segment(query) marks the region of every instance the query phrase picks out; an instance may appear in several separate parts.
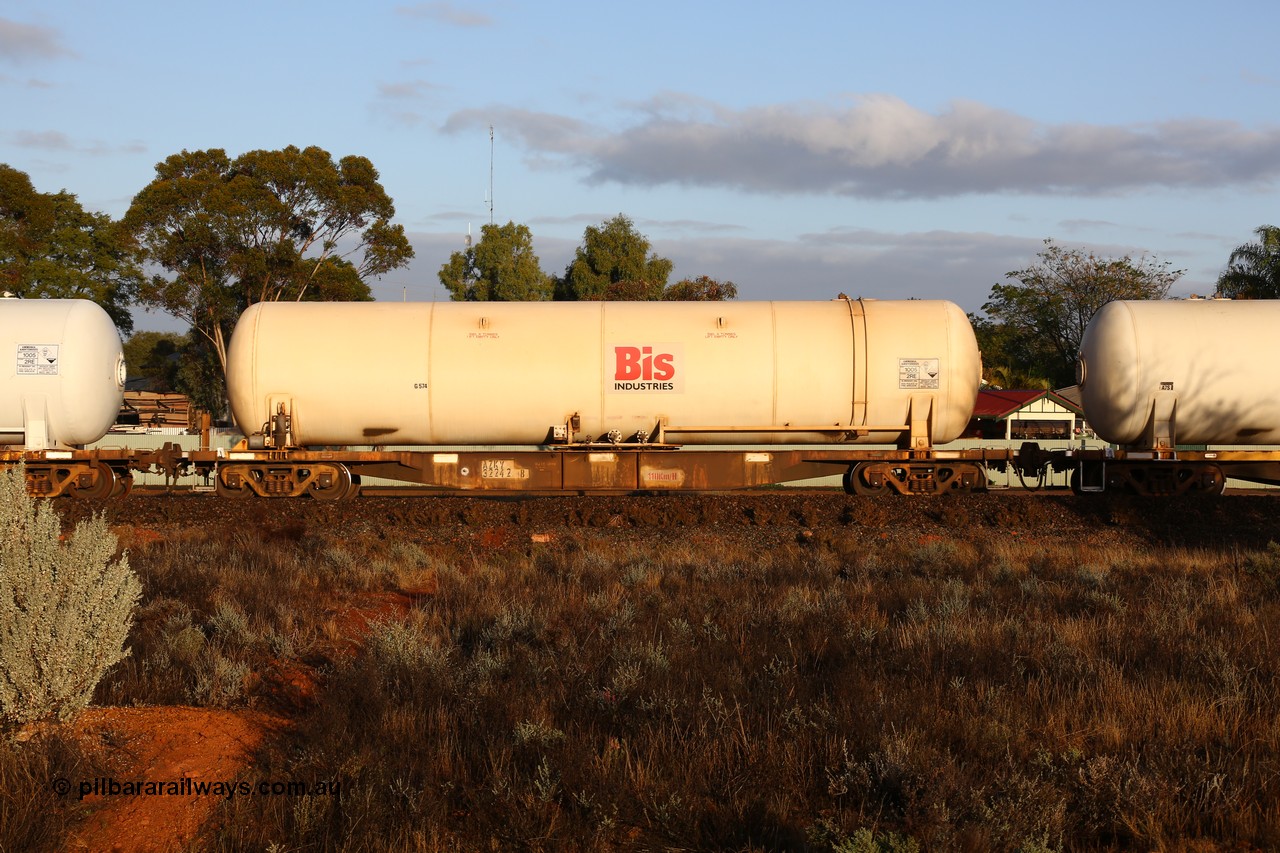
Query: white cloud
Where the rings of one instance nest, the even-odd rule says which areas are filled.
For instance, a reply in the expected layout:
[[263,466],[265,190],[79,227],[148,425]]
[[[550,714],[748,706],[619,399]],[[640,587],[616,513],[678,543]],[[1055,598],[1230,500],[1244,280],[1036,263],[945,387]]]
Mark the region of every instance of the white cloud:
[[8,141],[17,147],[50,152],[69,152],[80,153],[96,156],[106,156],[120,153],[135,154],[147,152],[146,144],[140,140],[132,140],[122,143],[110,143],[100,140],[92,140],[85,142],[77,142],[63,132],[51,130],[45,131],[30,131],[20,130],[7,134]]
[[1083,219],[1069,219],[1058,222],[1058,227],[1068,233],[1074,233],[1113,230],[1119,227],[1117,223],[1105,220]]
[[57,131],[16,131],[9,135],[14,145],[25,148],[31,148],[52,151],[67,151],[74,150],[74,146],[67,134]]
[[1280,87],[1280,79],[1273,76],[1261,74],[1250,69],[1246,69],[1240,72],[1240,77],[1243,82],[1253,85],[1268,87]]
[[0,58],[18,64],[31,60],[54,59],[65,56],[75,56],[74,52],[61,45],[61,35],[52,28],[20,23],[6,18],[0,18]]
[[384,98],[399,100],[419,100],[440,88],[425,80],[412,80],[393,83],[380,83],[377,87],[379,95]]
[[[741,300],[826,300],[842,292],[854,297],[881,299],[948,299],[968,312],[979,312],[996,283],[1004,283],[1007,272],[1028,267],[1044,248],[1043,239],[995,233],[939,230],[912,232],[896,232],[851,228],[840,228],[800,235],[795,240],[759,239],[703,232],[672,238],[651,235],[652,251],[673,261],[672,281],[704,275],[737,283]],[[389,274],[372,285],[379,300],[417,300],[448,299],[436,275],[451,253],[463,248],[462,232],[413,231],[408,235],[417,252],[410,268]],[[540,235],[537,221],[530,221],[542,270],[554,275],[562,274],[580,242],[580,237]],[[1092,243],[1084,247],[1103,257],[1173,256],[1160,248],[1108,243]],[[1210,292],[1219,269],[1190,270],[1174,286],[1175,295]],[[612,214],[586,214],[558,219],[564,224],[599,224]],[[673,224],[646,220],[643,227]]]
[[488,15],[459,8],[448,2],[427,2],[397,8],[397,12],[407,17],[420,18],[461,27],[487,27],[493,25],[493,21]]
[[864,96],[844,105],[786,104],[731,111],[698,99],[669,95],[633,107],[638,119],[617,132],[565,116],[506,107],[455,112],[441,128],[448,134],[490,123],[523,144],[532,163],[582,169],[588,182],[646,186],[674,184],[773,194],[819,194],[866,198],[938,198],[977,194],[1114,195],[1151,188],[1196,188],[1268,184],[1280,177],[1280,127],[1249,128],[1235,122],[1193,119],[1138,125],[1045,124],[973,101],[957,101],[937,114],[929,114],[889,95]]
[[504,137],[513,137],[531,152],[553,155],[569,154],[586,155],[591,147],[595,129],[588,124],[575,118],[514,108],[496,108],[491,110],[471,109],[454,112],[441,128],[444,133],[453,134],[491,125],[501,124]]

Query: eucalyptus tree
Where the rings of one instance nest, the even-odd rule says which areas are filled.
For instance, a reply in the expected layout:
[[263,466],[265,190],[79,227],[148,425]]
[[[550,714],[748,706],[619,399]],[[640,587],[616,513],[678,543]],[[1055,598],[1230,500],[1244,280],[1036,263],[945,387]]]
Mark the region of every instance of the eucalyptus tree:
[[401,226],[392,224],[394,206],[369,159],[349,155],[336,162],[323,148],[290,146],[278,151],[254,150],[232,159],[221,148],[175,154],[156,165],[156,176],[134,199],[122,222],[150,262],[164,270],[139,287],[139,301],[189,323],[195,334],[207,340],[223,374],[226,366],[226,343],[235,320],[252,303],[276,300],[367,300],[372,297],[366,280],[406,265],[414,254]]
[[74,195],[64,190],[56,193],[38,193],[27,174],[0,163],[0,288],[23,298],[87,298],[102,306],[123,336],[128,334],[134,325],[128,308],[146,277],[129,241],[109,215],[85,210]]
[[549,299],[552,291],[552,278],[541,269],[539,259],[533,247],[531,230],[526,226],[509,221],[506,225],[482,225],[480,238],[477,243],[460,252],[454,252],[438,272],[438,277],[454,301],[537,301]]
[[635,229],[632,219],[621,214],[597,226],[588,226],[584,232],[583,242],[577,249],[574,258],[566,268],[563,278],[556,281],[554,297],[561,300],[662,299],[673,265],[671,260],[652,254],[650,240]]
[[731,281],[720,281],[704,275],[693,279],[684,279],[666,287],[661,298],[667,301],[720,301],[736,299],[738,292],[737,285]]
[[1015,369],[1019,373],[1048,379],[1055,388],[1073,383],[1076,360],[1085,329],[1096,311],[1113,300],[1163,299],[1184,271],[1171,269],[1171,263],[1151,257],[1103,258],[1081,249],[1065,249],[1045,239],[1046,248],[1037,255],[1037,261],[1025,269],[1006,273],[1009,283],[994,285],[982,309],[986,316],[1001,328],[986,328],[987,339],[1004,347],[1005,353],[984,353],[984,361]]

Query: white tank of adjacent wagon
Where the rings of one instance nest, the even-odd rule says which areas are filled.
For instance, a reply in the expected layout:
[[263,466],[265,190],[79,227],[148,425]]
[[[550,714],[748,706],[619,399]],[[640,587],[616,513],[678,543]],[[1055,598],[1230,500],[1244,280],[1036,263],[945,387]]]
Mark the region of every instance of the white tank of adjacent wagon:
[[1089,324],[1082,342],[1080,361],[1082,403],[1089,425],[1104,439],[1115,444],[1160,446],[1164,444],[1280,444],[1280,301],[1179,300],[1113,302],[1103,307]]
[[82,445],[99,440],[115,421],[122,403],[125,371],[121,341],[114,325],[104,310],[92,301],[77,299],[26,299],[4,298],[0,300],[0,339],[3,343],[5,387],[0,399],[0,443],[38,450],[52,447]]
[[831,431],[847,426],[862,443],[896,443],[912,416],[935,444],[958,437],[970,419],[980,375],[980,360],[970,323],[958,306],[941,301],[839,301],[826,302],[338,303],[265,303],[252,306],[239,320],[228,352],[228,384],[233,415],[245,433],[259,432],[281,407],[291,414],[294,442],[301,445],[537,445],[552,440],[554,427],[576,423],[575,440],[652,436],[658,423],[666,424],[669,442],[714,444],[832,442]]

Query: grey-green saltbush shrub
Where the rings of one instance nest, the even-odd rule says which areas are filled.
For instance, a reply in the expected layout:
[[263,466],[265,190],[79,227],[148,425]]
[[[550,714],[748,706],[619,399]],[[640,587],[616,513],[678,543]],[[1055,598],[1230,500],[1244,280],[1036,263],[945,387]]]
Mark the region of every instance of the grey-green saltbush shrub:
[[19,467],[0,474],[0,721],[12,727],[50,718],[64,721],[86,706],[104,672],[128,653],[124,646],[142,586],[123,555],[115,559],[116,539],[101,516],[77,524],[73,532],[62,542],[59,517],[48,501],[32,499],[25,491],[25,472]]

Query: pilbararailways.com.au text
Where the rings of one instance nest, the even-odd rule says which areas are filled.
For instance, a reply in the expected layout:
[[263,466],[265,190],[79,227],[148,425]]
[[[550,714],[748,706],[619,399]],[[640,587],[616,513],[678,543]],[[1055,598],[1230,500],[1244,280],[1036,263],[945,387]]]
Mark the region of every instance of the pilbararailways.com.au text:
[[75,789],[80,800],[90,796],[218,796],[229,800],[235,797],[264,796],[287,796],[291,797],[324,796],[340,798],[342,793],[341,780],[327,780],[310,783],[294,781],[264,781],[253,783],[247,781],[219,780],[210,781],[184,777],[180,779],[163,781],[134,779],[121,781],[113,778],[98,777],[91,780],[81,780],[74,788],[71,782],[64,778],[55,779],[52,784],[53,790],[60,796],[65,796]]

